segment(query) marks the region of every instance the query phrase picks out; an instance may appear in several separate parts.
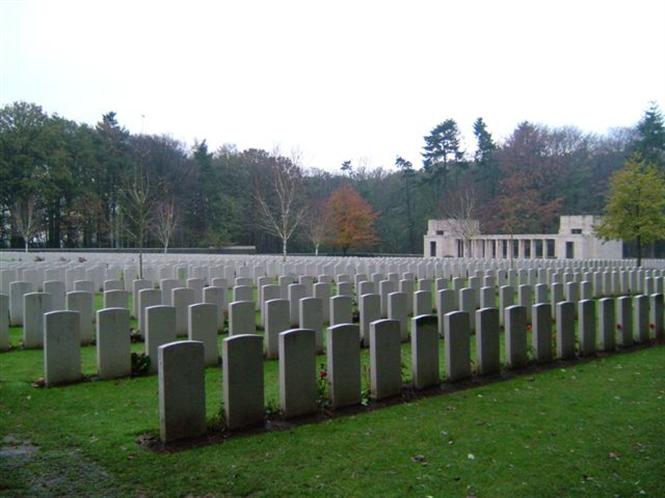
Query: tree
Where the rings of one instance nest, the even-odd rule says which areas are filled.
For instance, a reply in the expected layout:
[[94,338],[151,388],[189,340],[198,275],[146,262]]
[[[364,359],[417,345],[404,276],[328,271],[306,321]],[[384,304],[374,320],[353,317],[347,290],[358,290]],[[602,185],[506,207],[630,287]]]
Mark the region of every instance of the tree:
[[460,133],[456,122],[452,119],[447,119],[432,129],[429,135],[424,137],[425,143],[423,154],[423,168],[427,176],[427,180],[431,182],[432,208],[437,209],[436,202],[442,193],[442,189],[446,188],[451,166],[460,162],[463,158],[463,152],[461,149],[461,144]]
[[139,250],[139,278],[143,278],[143,249],[154,218],[154,214],[153,210],[156,197],[156,193],[151,185],[150,178],[143,170],[141,166],[137,165],[132,179],[127,181],[126,187],[123,190],[122,208],[124,214],[130,222],[125,228],[134,242]]
[[24,241],[26,254],[29,250],[29,243],[39,230],[41,226],[41,220],[37,211],[36,201],[32,194],[16,201],[13,207],[12,212],[14,218],[16,230]]
[[485,187],[489,196],[493,196],[497,193],[500,174],[496,157],[496,145],[483,120],[480,116],[474,123],[473,130],[477,143],[477,147],[474,156],[475,165],[481,181]]
[[412,184],[415,177],[415,172],[411,162],[398,155],[395,161],[396,167],[401,170],[404,183],[404,190],[407,226],[409,245],[409,252],[413,251],[415,247],[415,236],[413,215]]
[[304,221],[307,236],[315,249],[315,255],[318,257],[320,245],[330,238],[331,230],[329,216],[324,204],[320,202],[311,203]]
[[501,192],[497,200],[497,208],[494,213],[497,228],[506,233],[544,233],[554,225],[562,202],[561,190],[562,162],[555,159],[549,148],[548,129],[526,122],[519,124],[497,155],[502,175],[500,184]]
[[443,210],[445,217],[456,220],[451,228],[452,234],[462,240],[466,249],[466,254],[470,254],[471,250],[471,242],[473,237],[480,234],[479,224],[476,213],[477,209],[477,195],[471,186],[467,186],[458,189],[447,197]]
[[286,261],[288,242],[305,216],[305,210],[301,203],[301,182],[302,172],[299,166],[287,158],[277,157],[273,166],[271,197],[269,198],[262,192],[260,188],[256,188],[255,196],[258,208],[259,218],[257,222],[259,227],[268,233],[279,238],[282,244],[283,261]]
[[372,208],[358,193],[352,186],[345,185],[333,192],[326,202],[326,208],[330,220],[333,236],[332,244],[341,248],[345,255],[349,248],[358,248],[371,246],[378,241],[374,227],[374,222],[378,217]]
[[638,156],[631,156],[624,168],[614,173],[611,178],[605,217],[601,223],[596,229],[597,234],[606,239],[621,239],[625,241],[635,241],[637,249],[637,265],[641,266],[643,245],[658,240],[665,238],[665,182],[661,173],[652,165],[646,163]]
[[178,223],[178,218],[174,199],[159,202],[157,207],[154,225],[154,230],[164,249],[164,253],[168,252],[169,243],[174,233]]
[[665,122],[662,114],[656,103],[652,103],[646,111],[637,126],[637,138],[634,145],[634,151],[638,153],[645,162],[653,165],[659,168],[665,168]]

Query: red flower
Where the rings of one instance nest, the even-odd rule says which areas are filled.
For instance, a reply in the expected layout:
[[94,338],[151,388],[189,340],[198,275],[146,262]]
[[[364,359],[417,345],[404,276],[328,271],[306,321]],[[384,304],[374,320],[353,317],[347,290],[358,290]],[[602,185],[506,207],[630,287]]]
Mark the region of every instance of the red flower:
[[325,370],[321,370],[320,373],[320,377],[322,378],[326,378],[327,376],[327,371]]
[[532,330],[532,326],[533,325],[529,324],[527,326],[527,331],[531,331]]
[[616,328],[620,330],[622,329],[622,325],[618,323],[616,326],[618,327]]

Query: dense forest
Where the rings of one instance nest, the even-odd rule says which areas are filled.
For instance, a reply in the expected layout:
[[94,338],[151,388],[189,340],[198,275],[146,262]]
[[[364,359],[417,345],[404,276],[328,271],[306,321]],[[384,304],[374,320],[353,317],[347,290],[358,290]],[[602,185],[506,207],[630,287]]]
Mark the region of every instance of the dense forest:
[[17,102],[0,108],[0,247],[23,247],[27,239],[32,247],[97,247],[101,248],[148,247],[218,247],[226,245],[254,245],[258,252],[281,252],[284,239],[288,241],[288,252],[313,252],[315,247],[327,252],[368,251],[383,253],[422,253],[422,238],[428,219],[444,217],[478,218],[484,230],[501,233],[556,231],[559,214],[598,214],[604,211],[609,178],[635,152],[661,169],[665,168],[665,128],[660,110],[653,104],[634,127],[615,129],[600,137],[572,127],[556,128],[522,121],[504,141],[494,139],[482,117],[473,124],[474,151],[461,150],[461,132],[454,119],[446,119],[426,133],[420,158],[395,157],[395,163],[373,170],[345,160],[336,173],[301,164],[298,155],[255,149],[239,150],[232,145],[210,151],[205,140],[190,148],[166,135],[131,134],[112,111],[104,115],[94,127],[49,114],[36,104]]

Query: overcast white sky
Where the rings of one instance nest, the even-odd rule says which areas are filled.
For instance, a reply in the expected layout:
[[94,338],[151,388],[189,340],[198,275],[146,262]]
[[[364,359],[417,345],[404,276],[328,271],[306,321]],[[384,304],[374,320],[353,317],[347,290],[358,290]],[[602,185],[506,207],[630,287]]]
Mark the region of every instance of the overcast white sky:
[[392,166],[397,153],[420,165],[423,136],[444,119],[455,118],[464,133],[466,149],[473,150],[472,122],[481,115],[497,139],[507,136],[521,120],[557,125],[574,125],[600,134],[613,127],[634,125],[652,100],[665,110],[665,0],[584,1],[490,1],[231,1],[32,1],[0,0],[0,105],[23,99],[75,121],[95,124],[106,111],[116,111],[120,123],[133,132],[166,133],[189,144],[205,138],[213,149],[229,142],[246,147],[301,149],[305,166],[336,170],[344,159],[363,160],[370,166]]

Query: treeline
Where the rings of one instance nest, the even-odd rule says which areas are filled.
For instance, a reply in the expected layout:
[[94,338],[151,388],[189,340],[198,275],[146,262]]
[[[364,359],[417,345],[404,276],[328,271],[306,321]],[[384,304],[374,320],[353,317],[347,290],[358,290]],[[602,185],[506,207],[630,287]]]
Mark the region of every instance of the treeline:
[[[233,145],[210,151],[205,140],[190,148],[166,135],[130,134],[110,111],[93,127],[44,112],[38,105],[19,102],[0,108],[0,246],[23,247],[28,240],[32,246],[61,247],[216,247],[223,245],[256,245],[258,252],[281,252],[283,237],[269,226],[287,220],[289,252],[313,252],[315,244],[325,250],[364,250],[386,253],[422,253],[422,238],[428,219],[444,217],[478,218],[486,231],[504,233],[555,231],[560,214],[599,214],[604,210],[609,178],[635,151],[660,168],[665,167],[665,134],[662,113],[652,105],[634,127],[614,130],[603,136],[585,133],[575,128],[553,128],[527,122],[520,123],[505,141],[498,142],[480,117],[474,124],[475,152],[463,151],[460,130],[451,118],[434,127],[424,139],[422,158],[397,157],[394,165],[372,169],[345,161],[335,173],[301,165],[298,157],[257,149],[237,150]],[[373,233],[349,238],[337,221],[331,221],[330,212],[339,211],[341,194],[350,195],[356,205],[367,203],[370,209],[361,212],[368,224],[356,229]],[[278,188],[284,172],[288,172],[292,197],[290,211],[285,215]],[[351,211],[343,223],[351,223],[356,216]]]

